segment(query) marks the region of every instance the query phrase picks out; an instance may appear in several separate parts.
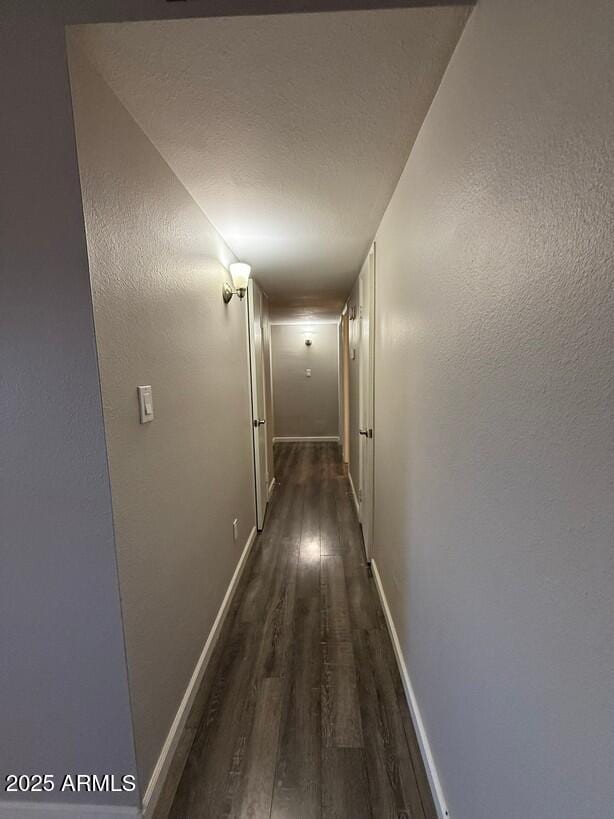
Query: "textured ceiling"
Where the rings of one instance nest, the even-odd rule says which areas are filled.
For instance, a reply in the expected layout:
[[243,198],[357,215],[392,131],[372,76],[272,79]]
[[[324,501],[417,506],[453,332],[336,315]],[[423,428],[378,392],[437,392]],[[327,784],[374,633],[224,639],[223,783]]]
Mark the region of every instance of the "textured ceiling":
[[276,305],[277,316],[296,313],[315,318],[338,313],[363,260],[467,17],[468,9],[460,6],[409,9],[80,26],[77,36],[82,48],[238,257],[252,264],[253,272]]

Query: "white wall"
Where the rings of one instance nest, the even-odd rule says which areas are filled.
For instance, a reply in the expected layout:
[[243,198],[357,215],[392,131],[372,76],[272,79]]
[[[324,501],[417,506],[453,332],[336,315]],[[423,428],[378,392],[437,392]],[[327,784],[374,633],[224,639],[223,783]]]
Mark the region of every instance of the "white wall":
[[[145,788],[255,520],[246,329],[246,301],[222,302],[222,284],[232,255],[211,224],[113,93],[76,48],[70,48],[77,142],[83,194],[110,475],[139,779]],[[152,384],[155,421],[140,426],[135,391],[138,384]],[[239,518],[239,540],[233,543],[233,518]]]
[[[275,424],[275,437],[335,437],[339,435],[338,376],[338,346],[337,323],[307,325],[297,324],[275,324],[271,326],[272,336],[273,384]],[[312,346],[305,346],[305,331],[311,328]],[[311,377],[306,377],[306,371],[311,368]]]
[[607,0],[579,3],[568,0],[481,0],[469,21],[377,234],[376,441],[375,554],[453,819],[573,819],[611,815],[614,802],[614,713],[612,709],[614,658],[614,232],[614,106],[614,5]]

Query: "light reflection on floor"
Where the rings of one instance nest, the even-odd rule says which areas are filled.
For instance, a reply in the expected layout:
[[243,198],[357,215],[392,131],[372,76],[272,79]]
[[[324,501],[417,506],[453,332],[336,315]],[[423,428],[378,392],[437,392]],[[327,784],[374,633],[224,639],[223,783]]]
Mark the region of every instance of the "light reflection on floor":
[[301,540],[299,558],[301,562],[309,564],[320,560],[320,535]]

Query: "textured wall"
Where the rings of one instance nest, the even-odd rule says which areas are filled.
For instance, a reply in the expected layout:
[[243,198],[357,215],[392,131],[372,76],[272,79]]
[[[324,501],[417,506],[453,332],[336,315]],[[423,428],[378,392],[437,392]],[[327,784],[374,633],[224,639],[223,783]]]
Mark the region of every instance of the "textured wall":
[[[224,306],[221,295],[226,264],[234,258],[213,227],[102,79],[73,48],[71,66],[79,159],[82,183],[111,484],[138,767],[142,783],[146,786],[255,519],[246,332],[246,302],[236,299]],[[137,384],[152,384],[155,420],[147,425],[139,425],[136,395]],[[239,518],[239,542],[233,543],[232,522]]]
[[614,660],[614,232],[614,105],[614,4],[605,0],[578,3],[567,0],[482,0],[471,16],[377,234],[376,443],[376,510],[375,553],[453,818],[463,819],[573,819],[611,815],[613,800],[614,718],[612,708]]
[[[338,436],[338,372],[337,349],[337,324],[311,325],[313,342],[311,348],[305,345],[305,325],[296,324],[272,325],[273,377],[275,437],[301,437]],[[306,377],[305,371],[309,367],[312,371],[311,377]]]
[[[0,802],[15,797],[3,791],[5,773],[53,773],[59,783],[66,772],[135,774],[135,768],[114,548],[113,529],[85,243],[66,64],[63,29],[42,18],[26,22],[3,19],[0,25],[0,99],[3,111],[12,113],[2,121],[2,181],[0,185],[0,538],[0,769],[3,784]],[[16,795],[18,799],[136,804],[138,794],[70,794],[57,791]]]

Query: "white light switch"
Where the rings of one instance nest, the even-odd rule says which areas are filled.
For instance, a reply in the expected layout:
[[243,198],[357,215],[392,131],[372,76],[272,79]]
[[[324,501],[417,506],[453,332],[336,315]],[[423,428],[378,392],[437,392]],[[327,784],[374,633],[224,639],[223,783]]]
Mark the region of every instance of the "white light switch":
[[307,377],[311,377],[312,372],[311,368],[306,368],[305,372],[306,376]]
[[138,386],[137,389],[139,403],[140,423],[143,424],[152,421],[154,417],[152,388],[149,384],[145,386]]

